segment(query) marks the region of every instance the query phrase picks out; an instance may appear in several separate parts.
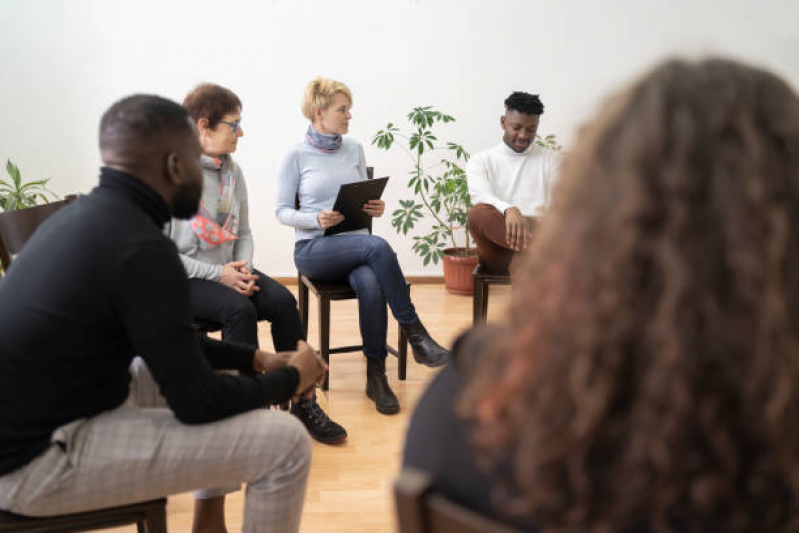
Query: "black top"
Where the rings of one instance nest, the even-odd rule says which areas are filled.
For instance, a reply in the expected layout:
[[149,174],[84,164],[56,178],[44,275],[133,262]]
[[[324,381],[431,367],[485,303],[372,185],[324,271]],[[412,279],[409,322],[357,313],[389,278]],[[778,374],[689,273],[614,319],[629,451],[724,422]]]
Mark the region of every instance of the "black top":
[[252,369],[254,348],[199,339],[192,325],[187,276],[173,243],[161,233],[163,225],[171,216],[164,200],[136,177],[104,167],[97,189],[58,211],[40,226],[0,282],[0,476],[27,464],[47,448],[52,431],[66,423],[119,407],[128,396],[130,378],[128,367],[135,354],[143,357],[170,408],[181,422],[194,424],[210,422],[289,399],[299,383],[299,373],[293,366],[262,375],[233,376],[214,372],[212,368]]
[[[500,512],[492,502],[491,494],[498,485],[497,476],[479,467],[477,463],[478,452],[471,441],[471,423],[456,415],[454,406],[469,380],[470,369],[496,336],[504,333],[495,326],[485,325],[472,330],[458,339],[453,348],[453,363],[444,368],[433,380],[418,403],[410,423],[405,445],[403,465],[423,471],[432,478],[433,490],[462,505],[472,509],[487,517],[524,531],[540,531],[533,518],[529,516],[510,517]],[[624,530],[630,533],[651,533],[651,529],[647,524]],[[510,463],[500,466],[498,472],[506,476],[512,467]],[[679,522],[675,521],[670,524],[677,532],[686,530]]]
[[531,520],[503,518],[491,501],[491,493],[496,484],[492,476],[478,467],[476,460],[478,453],[470,439],[470,422],[457,416],[454,407],[467,381],[464,376],[468,371],[470,357],[479,357],[486,342],[490,342],[491,334],[490,326],[460,337],[453,348],[453,362],[438,373],[421,398],[411,419],[405,445],[403,464],[425,472],[432,478],[434,490],[452,500],[476,511],[485,516],[525,530],[535,530]]

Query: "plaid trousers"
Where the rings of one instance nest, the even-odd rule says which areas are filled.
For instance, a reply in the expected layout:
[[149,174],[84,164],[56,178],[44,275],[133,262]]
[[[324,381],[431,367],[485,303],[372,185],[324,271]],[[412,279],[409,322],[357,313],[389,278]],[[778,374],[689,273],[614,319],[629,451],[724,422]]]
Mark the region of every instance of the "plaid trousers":
[[40,516],[77,512],[137,502],[192,490],[247,483],[243,531],[248,532],[298,532],[310,464],[311,446],[306,430],[295,417],[279,411],[259,409],[209,424],[186,425],[178,421],[170,409],[141,407],[164,402],[147,371],[133,372],[131,399],[127,404],[89,419],[79,419],[59,428],[52,434],[50,447],[30,463],[0,478],[0,508],[21,514]]

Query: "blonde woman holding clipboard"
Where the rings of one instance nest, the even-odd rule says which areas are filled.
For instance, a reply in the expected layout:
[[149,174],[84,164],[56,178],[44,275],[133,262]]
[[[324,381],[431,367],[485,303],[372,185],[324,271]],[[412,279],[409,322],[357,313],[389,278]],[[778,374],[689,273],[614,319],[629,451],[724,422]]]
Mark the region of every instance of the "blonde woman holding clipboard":
[[[295,228],[295,264],[301,274],[322,281],[347,280],[358,296],[360,326],[367,363],[366,395],[375,402],[377,410],[385,415],[399,412],[399,402],[389,386],[385,373],[387,318],[386,303],[408,336],[415,360],[430,367],[440,366],[448,362],[450,353],[433,340],[418,317],[395,252],[385,240],[362,229],[325,236],[325,230],[343,222],[345,216],[332,210],[341,185],[366,180],[366,167],[362,145],[351,138],[345,138],[351,118],[352,94],[344,83],[321,77],[309,82],[302,103],[303,114],[311,121],[303,141],[289,148],[279,166],[276,209],[277,218],[281,223]],[[383,215],[385,207],[383,200],[371,200],[362,208],[369,216],[378,217]],[[295,208],[295,199],[299,199],[299,206]]]

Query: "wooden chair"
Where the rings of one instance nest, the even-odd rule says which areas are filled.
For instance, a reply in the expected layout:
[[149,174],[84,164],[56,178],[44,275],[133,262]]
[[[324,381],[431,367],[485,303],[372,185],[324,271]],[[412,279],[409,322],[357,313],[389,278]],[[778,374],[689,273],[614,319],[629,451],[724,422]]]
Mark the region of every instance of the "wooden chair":
[[[363,345],[358,345],[330,348],[330,301],[357,299],[357,295],[348,282],[344,280],[333,282],[320,282],[298,274],[297,282],[298,286],[298,306],[306,338],[307,338],[309,319],[308,303],[309,291],[314,293],[317,297],[319,310],[318,320],[319,326],[319,352],[329,367],[329,354],[354,352],[363,350]],[[403,329],[399,326],[398,345],[396,349],[387,344],[387,351],[398,358],[398,377],[401,381],[406,379],[407,353],[407,337]],[[374,173],[373,167],[367,167],[367,179],[373,179]],[[323,390],[327,390],[329,386],[329,371],[325,377]],[[299,201],[298,196],[295,200],[295,208],[299,208]],[[371,224],[368,230],[371,234]]]
[[16,533],[73,532],[112,528],[125,525],[136,524],[138,533],[167,533],[166,512],[166,498],[146,502],[91,511],[71,514],[42,517],[30,517],[18,515],[0,510],[0,533]]
[[472,274],[473,278],[473,325],[486,322],[487,317],[489,294],[489,289],[490,285],[511,285],[511,280],[510,275],[507,271],[499,273],[492,273],[486,270],[484,266],[478,263]]
[[[317,297],[319,312],[318,316],[319,332],[319,353],[329,366],[329,354],[363,351],[363,345],[356,345],[330,348],[330,325],[331,301],[356,299],[357,295],[349,283],[345,281],[333,282],[320,282],[298,274],[298,305],[305,335],[307,339],[309,319],[309,291],[314,293]],[[398,348],[394,348],[389,345],[386,346],[387,351],[398,358],[398,377],[401,381],[406,379],[407,354],[408,344],[407,337],[402,327],[399,327]],[[325,377],[323,390],[327,390],[329,386],[329,370]]]
[[520,533],[517,529],[500,523],[460,504],[454,502],[435,492],[432,487],[432,481],[427,474],[413,469],[404,469],[394,485],[395,500],[400,533]]
[[0,262],[4,270],[8,269],[14,256],[18,254],[24,245],[42,222],[55,212],[77,198],[75,195],[70,195],[63,200],[17,210],[0,213]]

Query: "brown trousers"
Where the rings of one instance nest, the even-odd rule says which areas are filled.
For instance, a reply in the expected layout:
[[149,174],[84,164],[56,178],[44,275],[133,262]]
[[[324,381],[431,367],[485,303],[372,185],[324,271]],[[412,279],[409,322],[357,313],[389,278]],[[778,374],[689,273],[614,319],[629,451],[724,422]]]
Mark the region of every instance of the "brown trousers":
[[[504,214],[499,212],[494,206],[480,203],[472,207],[468,214],[468,222],[471,235],[477,246],[480,263],[491,271],[502,272],[513,269],[517,253],[507,245],[505,222]],[[535,219],[528,219],[532,229]]]

